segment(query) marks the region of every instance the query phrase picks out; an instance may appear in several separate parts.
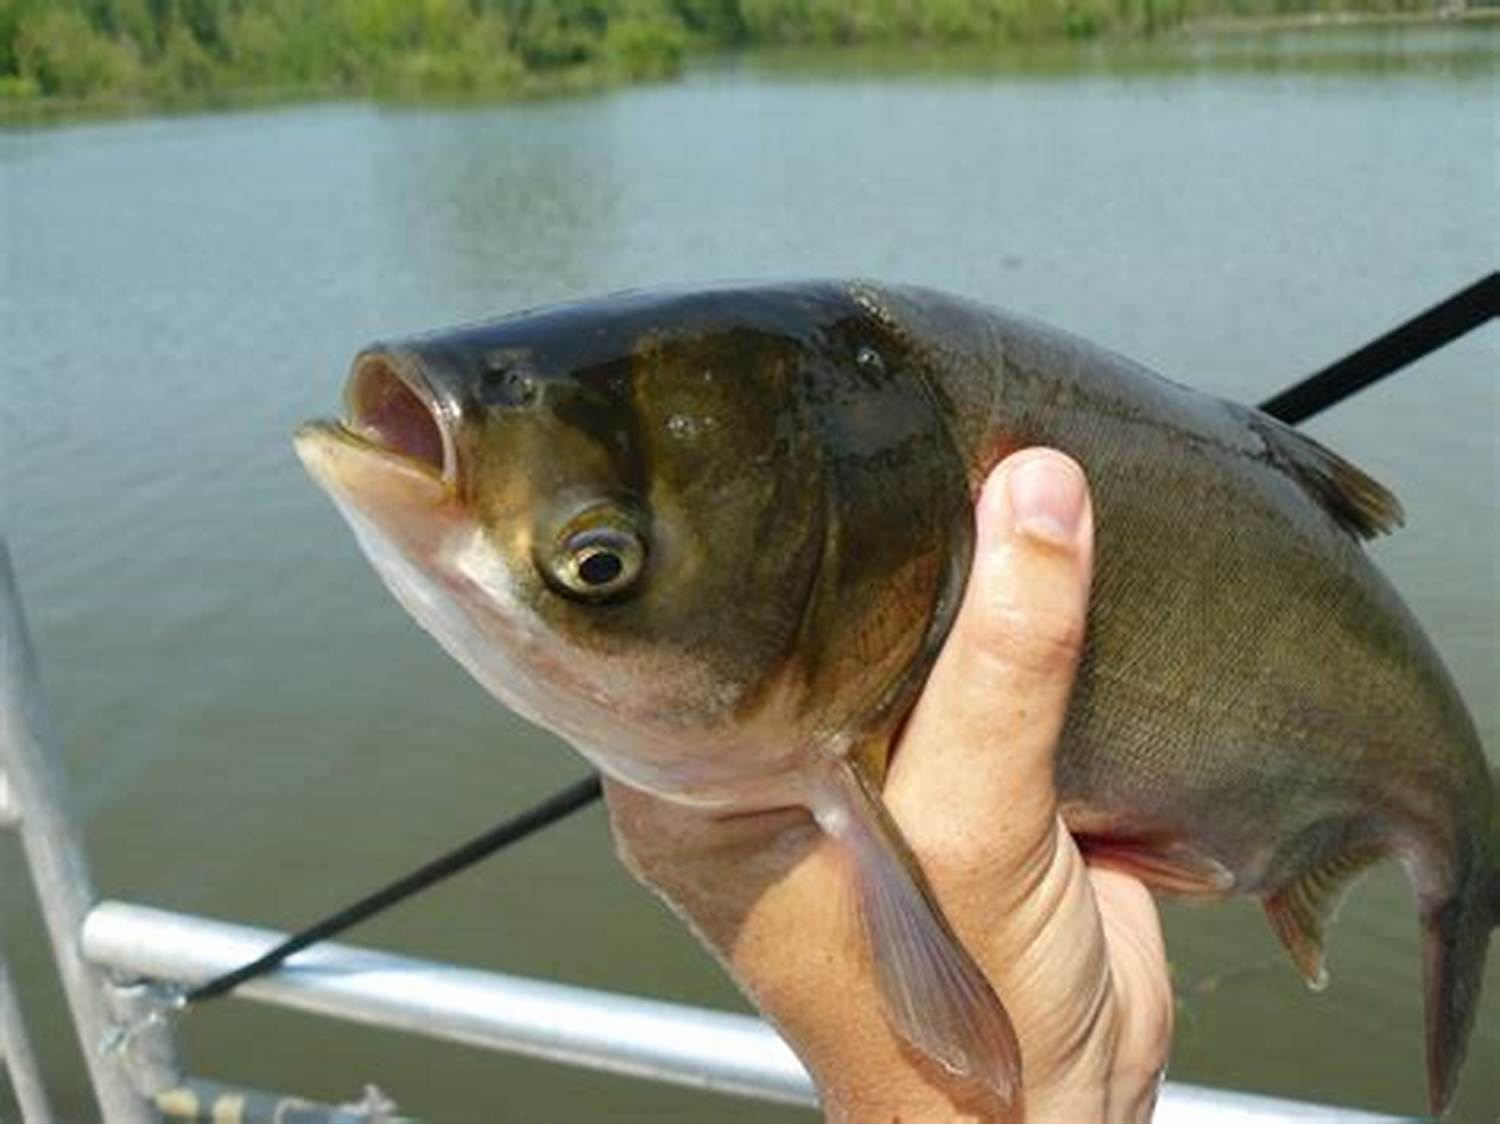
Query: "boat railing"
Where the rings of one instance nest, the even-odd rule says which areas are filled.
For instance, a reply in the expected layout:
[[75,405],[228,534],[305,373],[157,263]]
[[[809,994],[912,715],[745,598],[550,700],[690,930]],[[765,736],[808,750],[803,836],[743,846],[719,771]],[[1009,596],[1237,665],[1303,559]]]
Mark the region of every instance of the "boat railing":
[[[285,936],[267,930],[129,903],[98,900],[86,860],[79,823],[61,768],[7,549],[0,539],[0,826],[18,833],[102,1120],[327,1121],[395,1120],[398,1107],[372,1085],[356,1103],[334,1106],[180,1073],[173,1010],[184,989],[218,976],[262,954]],[[817,1105],[815,1088],[796,1056],[767,1024],[750,1016],[467,968],[341,944],[323,943],[296,955],[278,972],[249,981],[236,992],[244,998],[339,1019],[690,1087],[809,1107]],[[1157,1121],[1386,1121],[1394,1119],[1337,1107],[1167,1082],[1157,1107]],[[4,954],[0,948],[0,1053],[17,1104],[28,1123],[53,1119]]]

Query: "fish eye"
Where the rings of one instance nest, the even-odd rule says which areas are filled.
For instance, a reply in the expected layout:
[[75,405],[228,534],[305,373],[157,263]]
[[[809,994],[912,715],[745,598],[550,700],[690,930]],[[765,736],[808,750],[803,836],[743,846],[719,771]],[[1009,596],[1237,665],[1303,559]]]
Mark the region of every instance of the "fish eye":
[[565,530],[554,555],[542,569],[559,593],[577,600],[590,601],[612,600],[631,588],[641,576],[645,558],[644,545],[637,534],[617,520],[606,516],[607,522],[594,522],[585,518],[586,526],[578,527],[580,521],[574,520],[573,530]]
[[880,353],[872,345],[864,344],[859,347],[855,354],[856,365],[863,371],[870,374],[879,374],[885,370],[885,363]]
[[487,371],[482,378],[478,393],[479,400],[484,406],[518,408],[529,406],[536,401],[539,391],[536,377],[522,367],[502,367]]

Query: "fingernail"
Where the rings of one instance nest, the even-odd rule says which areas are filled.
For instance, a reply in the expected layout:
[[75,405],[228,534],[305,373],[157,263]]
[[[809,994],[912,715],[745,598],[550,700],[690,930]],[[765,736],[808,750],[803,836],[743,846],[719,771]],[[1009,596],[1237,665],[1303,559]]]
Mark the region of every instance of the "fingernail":
[[1039,454],[1023,459],[1011,469],[1008,484],[1013,529],[1019,533],[1049,544],[1071,548],[1076,546],[1086,500],[1085,483],[1078,469],[1069,461],[1057,455]]

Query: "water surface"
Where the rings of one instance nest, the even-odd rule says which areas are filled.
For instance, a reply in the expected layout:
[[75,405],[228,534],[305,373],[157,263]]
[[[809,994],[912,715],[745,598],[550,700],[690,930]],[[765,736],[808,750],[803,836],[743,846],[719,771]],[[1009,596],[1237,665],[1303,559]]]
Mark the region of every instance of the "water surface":
[[[1094,52],[1029,66],[962,60],[781,57],[713,64],[678,84],[526,105],[414,109],[340,104],[0,133],[4,252],[4,524],[14,554],[105,894],[245,922],[291,928],[359,894],[583,772],[578,759],[494,706],[393,604],[289,449],[293,424],[331,408],[352,350],[368,340],[625,286],[710,279],[855,274],[942,287],[1045,317],[1207,390],[1255,401],[1496,266],[1497,28],[1280,36],[1161,51]],[[1330,991],[1307,995],[1251,903],[1169,911],[1170,951],[1183,998],[1174,1077],[1410,1112],[1423,1106],[1417,936],[1405,883],[1388,869],[1359,888],[1334,935]],[[1408,529],[1372,548],[1448,659],[1492,753],[1500,746],[1496,334],[1494,327],[1429,359],[1309,427],[1397,491],[1409,512]],[[597,809],[358,931],[356,941],[434,958],[721,1006],[739,1003],[712,960],[617,868]],[[765,1108],[226,1003],[188,1020],[187,1061],[197,1073],[342,1100],[375,1080],[410,1114],[431,1119],[756,1118]],[[20,862],[10,846],[0,852],[4,936],[66,1117],[88,1113]],[[1500,1103],[1500,958],[1495,959],[1456,1119],[1494,1119]]]

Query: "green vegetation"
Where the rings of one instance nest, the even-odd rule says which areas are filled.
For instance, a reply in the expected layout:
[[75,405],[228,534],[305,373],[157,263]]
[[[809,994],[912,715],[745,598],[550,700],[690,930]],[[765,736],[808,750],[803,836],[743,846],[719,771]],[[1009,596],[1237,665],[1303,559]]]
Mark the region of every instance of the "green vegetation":
[[664,0],[0,0],[0,100],[40,99],[168,102],[252,91],[405,94],[489,94],[668,76],[678,70],[691,23],[705,4],[672,4]]
[[1314,13],[1436,12],[1443,0],[740,0],[734,6],[746,39],[755,43],[800,44],[909,43],[989,45],[1066,38],[1088,38],[1103,35],[1151,35],[1200,18],[1256,19]]
[[1429,10],[1439,0],[0,0],[0,110],[43,104],[171,103],[250,94],[350,93],[401,96],[516,94],[674,75],[690,46],[883,43],[976,44],[1158,32],[1199,16],[1260,17],[1355,8],[1360,11]]

